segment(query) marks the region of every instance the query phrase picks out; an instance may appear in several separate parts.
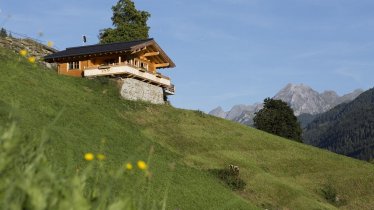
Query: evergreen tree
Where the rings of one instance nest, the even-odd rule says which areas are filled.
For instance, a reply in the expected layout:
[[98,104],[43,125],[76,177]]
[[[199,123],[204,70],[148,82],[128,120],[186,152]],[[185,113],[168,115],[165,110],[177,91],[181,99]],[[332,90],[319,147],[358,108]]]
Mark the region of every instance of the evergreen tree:
[[258,129],[280,136],[291,139],[301,142],[301,137],[302,131],[296,117],[295,116],[292,109],[284,102],[280,100],[276,100],[268,98],[264,99],[264,108],[257,112],[254,118],[254,126]]
[[7,31],[3,28],[1,28],[0,33],[0,38],[4,38],[8,36],[7,33]]
[[147,24],[147,21],[150,16],[149,12],[137,10],[134,3],[130,0],[119,0],[116,5],[112,7],[113,15],[111,19],[113,23],[114,28],[109,28],[101,30],[99,35],[100,43],[110,43],[124,41],[130,41],[149,38],[148,31],[149,33],[149,28]]

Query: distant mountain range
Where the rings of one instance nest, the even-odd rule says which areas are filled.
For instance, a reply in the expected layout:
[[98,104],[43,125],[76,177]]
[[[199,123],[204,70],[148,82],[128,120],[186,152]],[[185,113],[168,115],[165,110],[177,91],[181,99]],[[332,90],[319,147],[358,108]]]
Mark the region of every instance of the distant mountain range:
[[[330,150],[336,153],[364,160],[370,160],[374,159],[374,88],[364,92],[361,88],[340,97],[336,92],[330,90],[320,93],[303,84],[288,84],[277,93],[273,98],[283,101],[290,105],[298,119],[303,129],[303,142],[318,147]],[[258,103],[251,105],[234,105],[231,110],[226,112],[219,106],[208,114],[234,121],[251,126],[253,125],[253,118],[256,112],[263,107],[262,103]]]
[[[303,84],[288,84],[277,93],[272,99],[278,99],[288,103],[293,110],[296,116],[300,116],[300,120],[306,120],[301,123],[303,124],[312,120],[314,115],[319,114],[325,112],[342,103],[349,102],[354,99],[364,91],[362,89],[358,89],[352,92],[342,96],[340,96],[335,92],[330,90],[319,93],[308,86]],[[209,114],[219,117],[227,119],[244,124],[249,125],[253,125],[253,118],[256,112],[260,110],[263,106],[262,102],[251,105],[237,105],[233,106],[231,110],[226,112],[220,107],[218,107],[209,112]]]
[[303,137],[304,143],[327,149],[336,153],[365,160],[369,160],[374,159],[374,88],[363,93],[354,100],[348,103],[343,103],[324,113],[317,115],[306,127],[303,132]]
[[248,125],[253,125],[253,119],[255,112],[256,112],[263,108],[263,104],[261,103],[256,103],[258,104],[250,105],[236,105],[232,107],[230,111],[226,112],[220,107],[218,107],[209,112],[210,115],[213,115],[219,117],[237,122]]

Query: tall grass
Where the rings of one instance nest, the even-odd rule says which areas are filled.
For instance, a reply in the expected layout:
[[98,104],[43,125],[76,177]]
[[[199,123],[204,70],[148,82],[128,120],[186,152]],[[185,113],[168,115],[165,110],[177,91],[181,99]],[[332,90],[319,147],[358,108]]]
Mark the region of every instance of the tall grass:
[[[70,209],[89,210],[98,209],[119,210],[142,209],[146,210],[159,209],[165,209],[166,205],[166,197],[160,201],[156,201],[151,198],[149,193],[150,182],[150,171],[145,168],[140,169],[138,168],[127,169],[121,167],[114,171],[109,171],[104,168],[105,162],[104,155],[100,153],[99,159],[87,160],[85,167],[74,174],[70,176],[63,176],[53,171],[45,154],[46,150],[45,144],[48,140],[48,135],[44,129],[41,136],[31,139],[22,139],[15,122],[4,125],[0,132],[0,209],[15,210],[47,210],[51,209],[58,210],[66,210]],[[127,186],[122,184],[127,182]],[[131,180],[131,183],[125,180]]]

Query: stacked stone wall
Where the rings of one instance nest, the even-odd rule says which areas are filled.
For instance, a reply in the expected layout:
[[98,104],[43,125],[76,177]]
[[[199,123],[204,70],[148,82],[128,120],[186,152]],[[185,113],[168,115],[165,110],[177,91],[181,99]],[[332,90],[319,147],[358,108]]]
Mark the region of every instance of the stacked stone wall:
[[160,87],[144,82],[131,78],[130,78],[121,79],[120,85],[121,87],[120,93],[123,98],[129,100],[134,100],[147,101],[156,104],[163,104],[165,103],[164,98],[164,92],[162,87]]

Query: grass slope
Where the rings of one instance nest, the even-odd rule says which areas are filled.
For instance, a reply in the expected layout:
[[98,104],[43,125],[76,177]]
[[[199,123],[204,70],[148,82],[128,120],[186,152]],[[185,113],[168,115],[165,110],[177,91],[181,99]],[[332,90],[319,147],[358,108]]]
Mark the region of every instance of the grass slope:
[[[167,209],[337,209],[374,209],[374,165],[335,154],[274,136],[236,123],[206,115],[200,112],[176,109],[169,106],[153,105],[141,102],[131,102],[120,99],[116,86],[105,80],[90,80],[60,76],[53,72],[28,63],[22,58],[0,48],[0,104],[16,107],[18,125],[25,138],[40,135],[42,129],[46,128],[50,137],[47,156],[54,169],[63,174],[71,174],[86,165],[81,155],[89,151],[96,152],[103,151],[108,157],[104,165],[109,169],[120,167],[125,161],[141,159],[147,159],[150,146],[155,148],[151,163],[152,179],[152,199],[163,200],[166,187],[170,185],[167,197]],[[234,193],[209,171],[226,167],[229,163],[240,166],[241,177],[247,182],[246,190]],[[327,201],[321,190],[327,185],[332,186],[340,198],[346,201],[343,206],[337,207]],[[0,123],[4,123],[5,119],[0,119]]]

